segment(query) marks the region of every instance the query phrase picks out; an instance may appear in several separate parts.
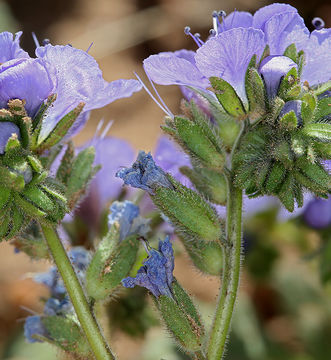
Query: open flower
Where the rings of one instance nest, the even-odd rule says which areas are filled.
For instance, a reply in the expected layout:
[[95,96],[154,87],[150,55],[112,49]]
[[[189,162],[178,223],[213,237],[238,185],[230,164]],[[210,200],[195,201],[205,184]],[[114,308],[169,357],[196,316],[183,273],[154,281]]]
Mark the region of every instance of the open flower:
[[20,99],[25,101],[25,108],[29,116],[33,118],[49,95],[56,94],[57,98],[44,119],[39,136],[39,142],[43,141],[65,115],[82,103],[84,104],[84,109],[71,130],[70,135],[78,132],[85,123],[88,117],[88,111],[102,107],[120,98],[131,96],[135,92],[141,89],[141,85],[135,80],[117,80],[109,83],[103,79],[102,73],[93,57],[85,51],[77,49],[69,45],[63,46],[46,45],[37,47],[36,52],[36,58],[30,58],[28,54],[19,47],[19,39],[21,32],[16,34],[15,40],[9,32],[0,33],[0,108],[6,108],[9,100],[14,99]]
[[[213,76],[220,77],[231,84],[245,103],[246,99],[244,81],[245,73],[250,60],[255,53],[260,58],[266,45],[270,45],[270,56],[282,56],[285,50],[290,44],[294,43],[298,51],[304,50],[306,58],[306,64],[302,76],[302,81],[308,81],[311,86],[326,81],[331,77],[331,69],[324,66],[331,61],[331,48],[330,29],[318,29],[310,33],[296,9],[290,5],[277,3],[262,8],[253,15],[247,12],[240,12],[236,11],[226,16],[222,12],[222,21],[218,21],[219,14],[214,15],[214,24],[213,35],[204,43],[198,38],[194,37],[199,47],[196,52],[184,50],[173,52],[166,52],[151,56],[144,60],[144,69],[153,82],[163,85],[173,84],[190,86],[205,89],[210,86],[208,79]],[[280,66],[283,67],[283,61],[280,61]],[[275,82],[275,75],[271,79]]]

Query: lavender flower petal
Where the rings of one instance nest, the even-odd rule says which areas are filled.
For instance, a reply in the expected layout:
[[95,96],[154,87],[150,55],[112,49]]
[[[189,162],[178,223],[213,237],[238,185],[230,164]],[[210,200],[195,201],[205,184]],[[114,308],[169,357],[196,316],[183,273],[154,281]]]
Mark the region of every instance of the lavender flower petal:
[[244,79],[248,64],[254,54],[259,57],[262,53],[265,46],[264,35],[262,31],[250,28],[236,28],[224,32],[217,36],[213,37],[198,49],[195,57],[197,66],[201,73],[208,78],[212,76],[220,77],[230,83],[235,89],[243,101],[246,101],[246,96],[244,84]]
[[118,80],[112,83],[108,83],[104,79],[96,61],[84,51],[68,46],[58,46],[46,45],[48,46],[36,48],[36,53],[37,57],[45,60],[47,70],[52,67],[56,68],[57,76],[57,85],[55,91],[57,94],[57,98],[44,121],[40,134],[39,141],[44,140],[60,119],[66,114],[77,106],[81,102],[85,103],[84,111],[86,111],[105,106],[118,98],[131,96],[133,92],[140,90],[142,86],[135,80]]
[[24,333],[26,340],[30,343],[42,342],[42,341],[33,337],[35,335],[37,335],[45,337],[48,335],[46,329],[42,323],[41,318],[40,316],[30,316],[26,318],[24,326]]
[[15,33],[15,38],[14,40],[13,34],[8,32],[4,32],[0,33],[0,47],[1,51],[0,56],[0,64],[8,61],[13,59],[24,58],[29,58],[29,54],[22,49],[21,48],[19,42],[19,40],[22,34],[22,31]]
[[25,107],[29,115],[33,117],[43,102],[54,90],[54,84],[56,84],[54,69],[49,68],[46,72],[45,63],[42,59],[25,59],[21,58],[8,61],[0,66],[0,108],[6,108],[8,100],[17,98],[26,101]]
[[186,58],[175,53],[165,52],[167,53],[161,53],[157,55],[152,55],[143,61],[145,71],[155,83],[162,85],[170,85],[174,84],[181,85],[188,85],[201,88],[206,88],[209,82],[200,72],[192,62]]
[[320,229],[325,228],[331,225],[331,198],[327,199],[320,199],[316,198],[309,203],[308,204],[303,215],[305,222],[311,227],[316,229]]
[[253,17],[251,13],[243,11],[233,11],[223,19],[222,23],[221,21],[221,26],[218,27],[218,31],[221,32],[229,30],[235,28],[239,27],[246,28],[252,27]]

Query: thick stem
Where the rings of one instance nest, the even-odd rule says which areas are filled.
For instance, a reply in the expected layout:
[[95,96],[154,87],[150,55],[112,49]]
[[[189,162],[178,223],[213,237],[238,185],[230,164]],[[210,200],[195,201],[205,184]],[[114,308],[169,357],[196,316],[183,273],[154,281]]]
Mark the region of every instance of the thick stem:
[[212,329],[208,346],[207,360],[220,360],[224,353],[225,345],[229,332],[239,283],[241,260],[242,217],[242,190],[234,186],[231,177],[228,181],[228,199],[227,208],[226,237],[227,241],[223,251],[223,278],[222,285]]
[[82,288],[70,262],[65,250],[56,232],[52,226],[42,225],[42,230],[47,243],[59,272],[61,275],[81,325],[84,332],[96,359],[99,360],[113,360],[115,359],[103,336],[94,316],[92,313]]

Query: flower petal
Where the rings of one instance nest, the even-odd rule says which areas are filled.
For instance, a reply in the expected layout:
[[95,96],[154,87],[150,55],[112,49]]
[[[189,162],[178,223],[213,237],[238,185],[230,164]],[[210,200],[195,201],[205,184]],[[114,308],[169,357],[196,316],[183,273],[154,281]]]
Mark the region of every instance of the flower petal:
[[264,30],[264,26],[267,21],[271,19],[274,15],[278,15],[287,12],[292,12],[297,13],[297,9],[291,6],[291,5],[279,3],[275,3],[270,5],[263,7],[257,11],[255,13],[253,17],[253,27],[257,29],[261,29]]
[[13,38],[13,34],[9,32],[4,32],[0,33],[0,47],[1,51],[0,56],[0,64],[13,59],[24,58],[29,58],[29,54],[22,49],[21,48],[19,42],[19,40],[22,34],[21,30],[20,32],[15,33],[15,39]]
[[244,102],[246,99],[244,80],[245,74],[251,57],[255,54],[259,57],[262,53],[265,46],[264,34],[261,30],[240,28],[236,28],[224,32],[216,36],[211,38],[201,47],[197,51],[195,58],[197,66],[203,75],[208,78],[212,76],[220,77],[231,84],[235,89]]
[[290,44],[295,43],[299,51],[300,49],[300,42],[301,38],[309,35],[309,31],[305,26],[303,18],[299,16],[296,12],[291,11],[279,14],[272,17],[266,22],[264,26],[264,30],[266,37],[266,42],[269,46],[271,55],[283,55],[285,50]]
[[0,107],[6,107],[8,100],[17,98],[26,101],[25,107],[30,117],[33,117],[45,99],[53,92],[56,81],[55,75],[53,69],[45,70],[45,62],[41,59],[22,59],[9,60],[0,67],[0,86],[1,90],[0,95]]
[[234,28],[240,27],[245,28],[252,27],[253,17],[251,13],[243,11],[234,11],[224,18],[225,19],[221,22],[221,26],[218,27],[219,32],[223,32]]
[[57,78],[57,86],[55,90],[57,97],[45,120],[39,137],[39,141],[43,141],[61,118],[66,114],[77,106],[81,102],[85,103],[84,111],[86,111],[105,106],[113,101],[122,97],[131,96],[133,92],[140,90],[142,86],[135,80],[118,80],[113,83],[108,83],[103,79],[101,70],[93,57],[89,55],[84,51],[68,46],[58,46],[46,45],[48,46],[36,48],[36,56],[47,61],[47,68],[52,67],[56,68]]
[[157,55],[152,55],[143,61],[145,71],[155,83],[162,85],[188,85],[201,88],[206,88],[210,82],[202,75],[195,65],[191,61],[191,57],[187,61],[187,55],[184,59],[182,52],[179,57],[176,53],[167,52],[165,53],[161,53]]

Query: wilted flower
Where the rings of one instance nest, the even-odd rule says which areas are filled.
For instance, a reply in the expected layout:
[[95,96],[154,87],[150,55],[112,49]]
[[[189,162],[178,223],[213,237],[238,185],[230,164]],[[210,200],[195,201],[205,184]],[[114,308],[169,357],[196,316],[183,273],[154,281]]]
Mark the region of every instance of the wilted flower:
[[154,163],[151,153],[147,154],[141,150],[138,155],[137,159],[131,168],[125,168],[120,170],[116,173],[116,177],[118,177],[122,179],[126,185],[131,185],[132,187],[139,188],[145,190],[151,194],[153,194],[155,189],[158,187],[162,187],[173,188],[173,186],[168,179],[164,171]]
[[164,241],[159,241],[159,245],[158,250],[154,249],[148,250],[149,255],[148,259],[144,261],[144,265],[139,269],[135,278],[131,277],[128,277],[122,280],[123,287],[132,288],[137,285],[147,288],[150,291],[157,297],[161,295],[165,295],[172,298],[172,289],[174,262],[174,256],[171,242],[169,236],[167,236]]

